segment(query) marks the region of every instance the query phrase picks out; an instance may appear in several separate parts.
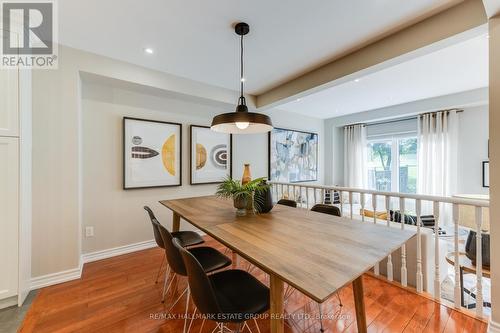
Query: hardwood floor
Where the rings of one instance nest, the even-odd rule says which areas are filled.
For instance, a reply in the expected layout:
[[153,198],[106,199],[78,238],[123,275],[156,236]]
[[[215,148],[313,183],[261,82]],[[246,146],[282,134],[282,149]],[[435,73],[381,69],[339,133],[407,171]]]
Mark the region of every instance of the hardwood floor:
[[[183,279],[178,279],[174,293],[168,295],[169,299],[164,305],[160,302],[162,283],[154,284],[156,272],[163,255],[160,249],[151,249],[91,263],[85,265],[81,279],[53,286],[40,290],[21,327],[19,332],[108,332],[146,332],[177,333],[182,332],[185,297],[174,308],[168,317],[165,312],[187,284]],[[483,322],[408,291],[368,275],[364,275],[364,292],[369,332],[486,332],[487,325]],[[341,307],[336,296],[323,304],[325,332],[357,332],[352,287],[347,287],[340,291]],[[286,305],[287,312],[286,333],[305,332],[319,332],[318,306],[296,291],[289,298]],[[269,332],[269,322],[263,318],[258,321],[262,333]],[[203,320],[195,318],[191,332],[199,332]],[[214,324],[207,321],[203,327],[202,332],[213,332]],[[251,272],[267,283],[266,275],[256,269]],[[224,249],[213,240],[209,240],[208,245]],[[240,259],[239,267],[246,268],[247,264]],[[250,327],[256,332],[253,322],[249,322]]]

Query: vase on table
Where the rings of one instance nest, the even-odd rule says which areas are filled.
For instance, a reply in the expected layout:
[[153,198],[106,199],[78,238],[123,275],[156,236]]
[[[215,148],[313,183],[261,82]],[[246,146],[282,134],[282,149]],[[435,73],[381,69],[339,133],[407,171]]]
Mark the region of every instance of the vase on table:
[[[261,213],[267,213],[271,211],[273,207],[273,202],[271,190],[270,188],[260,192],[256,192],[254,195],[254,206],[258,208],[258,212]],[[264,179],[261,184],[263,185],[267,185],[267,183]]]
[[[243,186],[249,183],[252,179],[251,177],[250,164],[246,163],[245,165],[244,163],[244,169],[241,182]],[[254,202],[252,197],[247,203],[247,208],[246,206],[247,211],[252,212],[254,211]]]
[[249,202],[248,197],[244,196],[240,196],[233,199],[233,206],[237,209],[236,214],[238,216],[246,216],[247,212],[248,200]]
[[244,164],[244,169],[241,182],[243,184],[241,185],[246,185],[248,183],[252,180],[251,177],[250,164]]

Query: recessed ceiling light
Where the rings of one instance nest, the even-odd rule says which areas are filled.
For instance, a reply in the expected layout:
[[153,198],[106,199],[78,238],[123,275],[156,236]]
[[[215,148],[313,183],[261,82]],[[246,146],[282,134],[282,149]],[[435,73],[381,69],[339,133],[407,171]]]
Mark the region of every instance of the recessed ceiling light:
[[360,79],[355,79],[354,82],[360,82]]
[[147,54],[153,54],[154,52],[155,51],[151,48],[144,48],[144,52]]
[[489,33],[488,35],[487,33],[486,38],[489,39],[490,37]]
[[296,101],[296,102],[300,102],[302,99],[301,98],[297,98]]

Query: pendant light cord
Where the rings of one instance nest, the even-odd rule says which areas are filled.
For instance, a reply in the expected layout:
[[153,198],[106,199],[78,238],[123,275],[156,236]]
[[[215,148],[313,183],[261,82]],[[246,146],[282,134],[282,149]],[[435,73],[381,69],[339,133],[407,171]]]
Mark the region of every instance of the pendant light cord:
[[241,35],[240,44],[240,86],[241,88],[240,99],[242,102],[244,106],[246,103],[244,96],[244,52],[243,39],[243,35]]

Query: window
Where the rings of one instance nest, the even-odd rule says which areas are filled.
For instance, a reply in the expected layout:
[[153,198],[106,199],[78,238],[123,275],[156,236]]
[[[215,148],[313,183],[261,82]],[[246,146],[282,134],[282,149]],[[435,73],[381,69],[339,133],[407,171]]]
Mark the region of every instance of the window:
[[368,144],[368,156],[367,160],[368,170],[368,188],[381,191],[390,191],[408,193],[416,193],[417,177],[417,141],[416,137],[396,137],[388,139],[370,140]]

